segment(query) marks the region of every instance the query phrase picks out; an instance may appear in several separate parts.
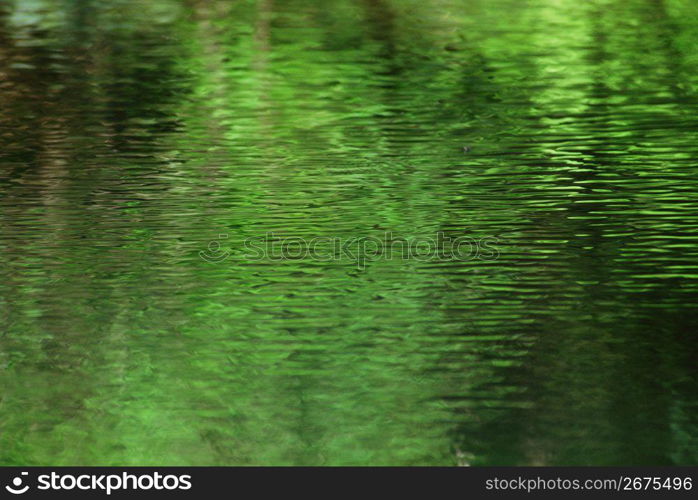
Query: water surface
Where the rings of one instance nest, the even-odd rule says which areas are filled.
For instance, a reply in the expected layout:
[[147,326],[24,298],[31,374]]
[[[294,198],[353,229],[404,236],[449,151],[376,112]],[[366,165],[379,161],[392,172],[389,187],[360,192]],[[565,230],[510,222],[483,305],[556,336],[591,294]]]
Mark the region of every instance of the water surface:
[[[698,269],[698,3],[691,0],[259,0],[255,1],[191,0],[13,0],[0,5],[0,463],[7,465],[426,465],[697,464],[698,443],[696,350]],[[434,236],[496,238],[498,259],[368,259],[362,267],[349,259],[248,259],[241,242],[271,232],[281,237],[381,237],[386,231],[411,241]]]

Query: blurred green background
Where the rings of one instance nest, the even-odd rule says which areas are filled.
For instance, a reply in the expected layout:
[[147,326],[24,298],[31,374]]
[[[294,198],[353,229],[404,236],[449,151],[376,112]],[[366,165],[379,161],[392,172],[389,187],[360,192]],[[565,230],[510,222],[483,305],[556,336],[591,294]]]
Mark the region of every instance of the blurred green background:
[[[0,465],[621,465],[698,464],[696,357],[698,267],[698,3],[693,0],[109,0],[4,0],[0,10]],[[350,260],[249,260],[243,255],[241,241],[272,231],[282,237],[380,237],[386,230],[407,239],[435,236],[497,237],[498,260],[373,259],[361,270]],[[230,257],[216,264],[199,257],[213,241]]]

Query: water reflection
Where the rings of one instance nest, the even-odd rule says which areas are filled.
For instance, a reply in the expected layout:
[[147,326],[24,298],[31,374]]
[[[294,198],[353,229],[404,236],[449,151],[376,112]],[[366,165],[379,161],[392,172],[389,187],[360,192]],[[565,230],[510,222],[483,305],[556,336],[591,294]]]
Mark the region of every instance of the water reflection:
[[[690,1],[455,1],[174,1],[51,2],[9,1],[0,15],[1,266],[0,273],[0,461],[5,464],[664,464],[696,462],[695,372],[696,212],[696,8]],[[444,235],[498,238],[499,260],[372,260],[361,271],[349,260],[249,261],[240,250],[242,240],[272,232],[284,237],[380,237],[387,230],[406,238]],[[202,260],[198,254],[222,234],[231,257],[216,265]]]

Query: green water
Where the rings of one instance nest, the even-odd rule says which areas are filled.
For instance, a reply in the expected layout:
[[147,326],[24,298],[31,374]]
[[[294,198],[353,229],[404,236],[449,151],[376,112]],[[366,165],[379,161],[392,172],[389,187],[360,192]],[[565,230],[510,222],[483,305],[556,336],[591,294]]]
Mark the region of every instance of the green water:
[[[425,465],[698,464],[697,358],[698,238],[698,3],[693,0],[109,0],[5,0],[0,7],[0,464],[40,465]],[[251,259],[243,251],[243,240],[271,233],[284,238],[368,238],[389,233],[409,241],[436,236],[496,239],[497,258],[433,259],[367,257],[362,267],[350,258]]]

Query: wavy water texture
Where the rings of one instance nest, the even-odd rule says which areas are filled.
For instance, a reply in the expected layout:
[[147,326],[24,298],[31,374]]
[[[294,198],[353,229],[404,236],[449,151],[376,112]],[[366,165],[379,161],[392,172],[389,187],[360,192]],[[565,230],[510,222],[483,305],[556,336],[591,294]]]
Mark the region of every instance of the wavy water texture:
[[[424,465],[697,464],[698,441],[696,353],[698,270],[698,3],[692,0],[149,0],[13,0],[0,4],[0,463],[30,465]],[[249,259],[241,242],[273,233],[281,238],[377,238],[389,232],[408,241],[434,237],[496,238],[496,258],[366,258],[364,267],[347,258]]]

